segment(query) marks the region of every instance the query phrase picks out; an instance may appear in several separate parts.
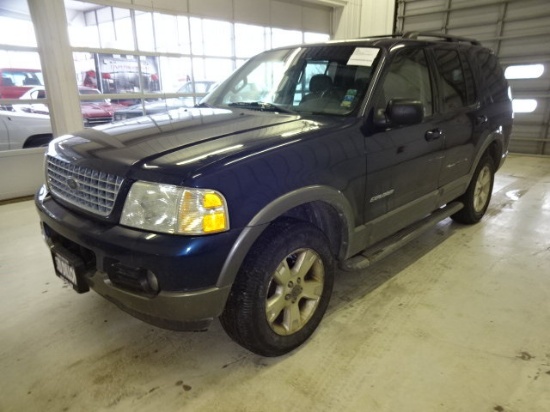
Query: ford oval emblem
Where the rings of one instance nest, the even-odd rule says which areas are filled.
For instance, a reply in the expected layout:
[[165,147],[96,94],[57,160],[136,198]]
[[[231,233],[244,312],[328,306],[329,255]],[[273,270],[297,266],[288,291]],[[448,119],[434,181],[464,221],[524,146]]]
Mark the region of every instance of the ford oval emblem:
[[66,181],[67,186],[72,190],[76,190],[75,191],[79,189],[79,184],[77,180],[73,178],[68,178]]

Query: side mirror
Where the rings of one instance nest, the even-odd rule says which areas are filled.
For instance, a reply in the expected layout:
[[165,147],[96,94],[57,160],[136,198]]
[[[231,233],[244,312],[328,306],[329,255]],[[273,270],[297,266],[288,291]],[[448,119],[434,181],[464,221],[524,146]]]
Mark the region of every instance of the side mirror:
[[408,99],[393,99],[389,101],[385,110],[380,109],[375,113],[374,120],[375,126],[383,128],[402,126],[407,126],[421,123],[424,116],[424,109],[423,104],[419,101]]

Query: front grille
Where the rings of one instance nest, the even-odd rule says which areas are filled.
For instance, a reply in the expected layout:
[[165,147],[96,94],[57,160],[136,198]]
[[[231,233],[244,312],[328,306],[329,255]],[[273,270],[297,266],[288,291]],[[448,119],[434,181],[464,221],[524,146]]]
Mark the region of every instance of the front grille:
[[133,112],[119,113],[120,114],[115,113],[114,118],[115,121],[125,120],[127,119],[134,118],[138,117],[143,116],[143,112],[139,111],[137,111]]
[[91,127],[104,124],[110,123],[114,120],[113,119],[112,117],[97,117],[93,118],[86,118],[84,121],[86,127]]
[[108,216],[112,210],[123,180],[121,177],[111,174],[84,167],[78,166],[66,161],[48,155],[47,160],[47,172],[48,184],[52,194],[80,208],[94,213],[101,216]]

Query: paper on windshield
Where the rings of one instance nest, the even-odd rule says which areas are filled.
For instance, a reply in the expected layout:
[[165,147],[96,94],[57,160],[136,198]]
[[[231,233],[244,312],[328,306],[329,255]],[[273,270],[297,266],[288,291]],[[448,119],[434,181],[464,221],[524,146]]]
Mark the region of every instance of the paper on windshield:
[[379,48],[361,47],[356,47],[355,50],[349,59],[347,65],[367,66],[371,67],[373,63],[379,52]]

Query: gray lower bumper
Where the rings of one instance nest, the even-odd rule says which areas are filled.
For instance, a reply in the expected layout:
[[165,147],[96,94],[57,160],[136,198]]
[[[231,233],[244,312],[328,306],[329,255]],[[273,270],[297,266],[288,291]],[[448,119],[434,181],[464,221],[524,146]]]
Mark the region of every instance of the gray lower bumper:
[[206,330],[214,318],[220,315],[223,310],[230,291],[230,286],[222,288],[212,288],[189,292],[160,292],[157,296],[149,297],[143,296],[122,290],[111,284],[106,274],[97,271],[92,277],[87,277],[87,283],[99,294],[133,316],[146,322],[162,328],[183,331],[191,331]]

